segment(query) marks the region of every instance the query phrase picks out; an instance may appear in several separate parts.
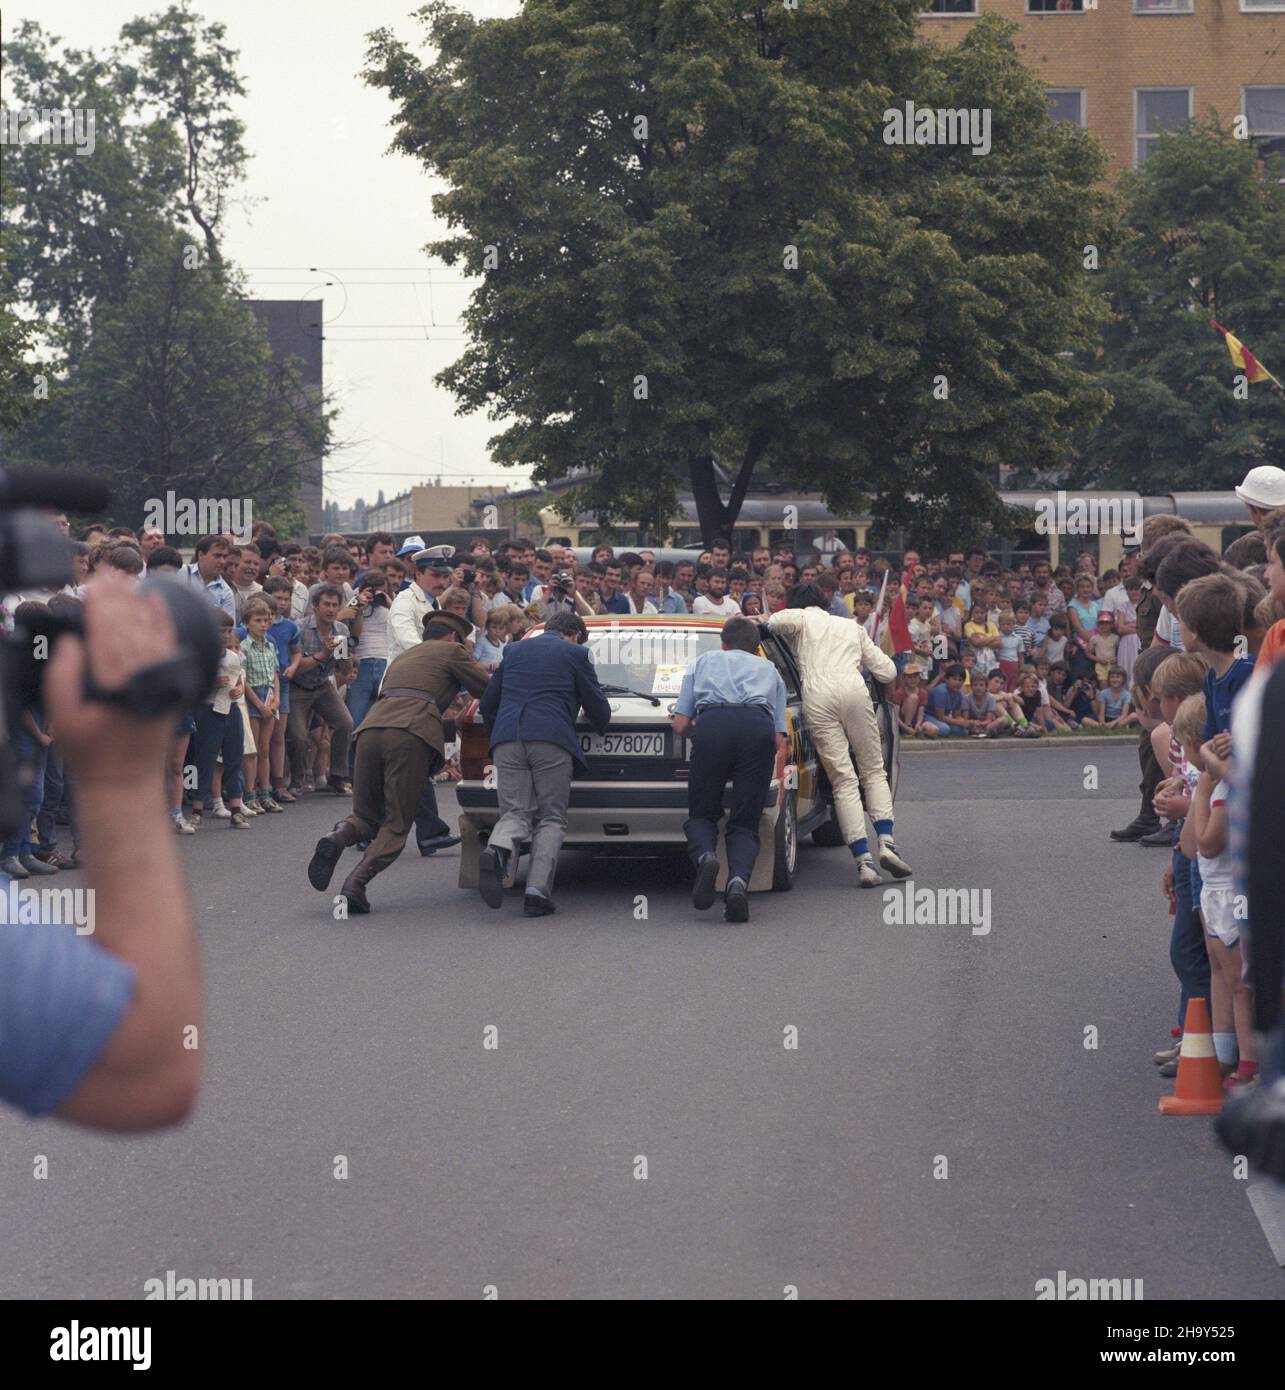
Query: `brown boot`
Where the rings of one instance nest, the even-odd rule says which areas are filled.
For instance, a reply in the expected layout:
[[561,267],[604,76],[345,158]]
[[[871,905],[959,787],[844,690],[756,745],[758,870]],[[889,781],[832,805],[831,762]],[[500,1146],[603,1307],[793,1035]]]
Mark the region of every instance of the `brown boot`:
[[365,893],[366,885],[386,866],[368,857],[363,859],[348,876],[339,891],[347,900],[350,913],[365,914],[370,913],[370,905]]
[[318,841],[308,867],[308,878],[311,885],[319,891],[325,891],[328,887],[335,868],[343,849],[357,843],[360,837],[358,831],[346,819],[336,825],[333,831]]

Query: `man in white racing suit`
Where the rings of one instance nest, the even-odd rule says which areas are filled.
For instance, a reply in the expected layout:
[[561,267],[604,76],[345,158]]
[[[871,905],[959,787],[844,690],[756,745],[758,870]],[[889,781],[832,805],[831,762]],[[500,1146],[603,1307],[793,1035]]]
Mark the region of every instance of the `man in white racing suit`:
[[[861,887],[875,887],[882,881],[871,854],[866,835],[864,793],[878,838],[880,866],[900,879],[913,872],[900,856],[893,841],[893,810],[876,713],[862,674],[863,663],[880,682],[887,685],[897,675],[893,661],[880,650],[859,622],[829,614],[827,597],[816,585],[802,584],[789,590],[786,608],[766,619],[766,627],[789,640],[799,664],[804,708],[816,747],[830,781],[839,825],[857,863]],[[855,751],[860,777],[854,771],[849,748]]]

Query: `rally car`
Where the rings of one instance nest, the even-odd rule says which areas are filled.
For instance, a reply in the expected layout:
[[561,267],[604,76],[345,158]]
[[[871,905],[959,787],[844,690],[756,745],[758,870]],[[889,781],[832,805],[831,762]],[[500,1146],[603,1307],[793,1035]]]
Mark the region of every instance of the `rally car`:
[[[684,846],[690,738],[674,734],[670,722],[685,670],[700,654],[719,648],[722,620],[716,617],[611,615],[587,618],[589,654],[611,706],[611,723],[603,735],[581,726],[579,736],[587,772],[572,781],[565,847]],[[802,703],[798,669],[788,642],[763,629],[760,651],[780,672],[787,691],[787,752],[779,757],[759,822],[761,847],[750,885],[751,891],[790,889],[797,871],[800,836],[810,833],[815,844],[834,847],[843,843],[827,779],[816,752]],[[459,886],[476,888],[478,856],[499,814],[487,729],[477,714],[459,729],[461,781],[457,785],[462,841]],[[879,722],[890,789],[895,799],[899,770],[899,734],[894,711],[881,684],[866,675]],[[523,641],[544,631],[536,625]],[[510,877],[515,880],[518,866],[515,858]]]

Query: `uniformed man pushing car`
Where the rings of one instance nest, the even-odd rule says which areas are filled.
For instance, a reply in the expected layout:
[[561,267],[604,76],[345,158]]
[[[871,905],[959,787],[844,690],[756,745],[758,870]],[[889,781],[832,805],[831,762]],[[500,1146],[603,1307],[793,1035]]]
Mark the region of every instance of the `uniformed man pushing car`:
[[356,754],[353,787],[353,813],[318,841],[308,869],[309,882],[320,891],[326,890],[343,848],[371,840],[363,858],[340,888],[352,913],[370,912],[365,886],[397,858],[405,843],[424,789],[444,763],[443,714],[462,688],[480,696],[490,680],[489,672],[472,658],[468,644],[473,625],[456,614],[430,610],[424,621],[424,640],[395,657],[387,667],[381,691],[356,732]]

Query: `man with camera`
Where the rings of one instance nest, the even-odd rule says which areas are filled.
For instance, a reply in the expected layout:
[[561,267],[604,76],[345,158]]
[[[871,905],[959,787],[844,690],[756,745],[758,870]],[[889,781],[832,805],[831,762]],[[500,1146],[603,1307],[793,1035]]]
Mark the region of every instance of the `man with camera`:
[[120,692],[136,673],[176,656],[175,625],[161,596],[141,593],[126,578],[104,573],[85,593],[84,638],[64,634],[53,644],[44,681],[46,708],[77,786],[77,803],[89,889],[94,895],[93,935],[80,936],[68,925],[14,923],[0,925],[0,1098],[34,1116],[51,1113],[93,1127],[117,1130],[147,1129],[180,1122],[193,1106],[199,1079],[197,1039],[203,1019],[196,942],[186,889],[165,815],[162,776],[174,719],[173,710],[145,719],[85,693],[87,670],[100,693]]
[[542,622],[555,613],[569,613],[581,616],[593,616],[594,610],[579,592],[574,575],[569,569],[550,575],[546,584],[534,590],[530,601],[526,606],[527,613]]

